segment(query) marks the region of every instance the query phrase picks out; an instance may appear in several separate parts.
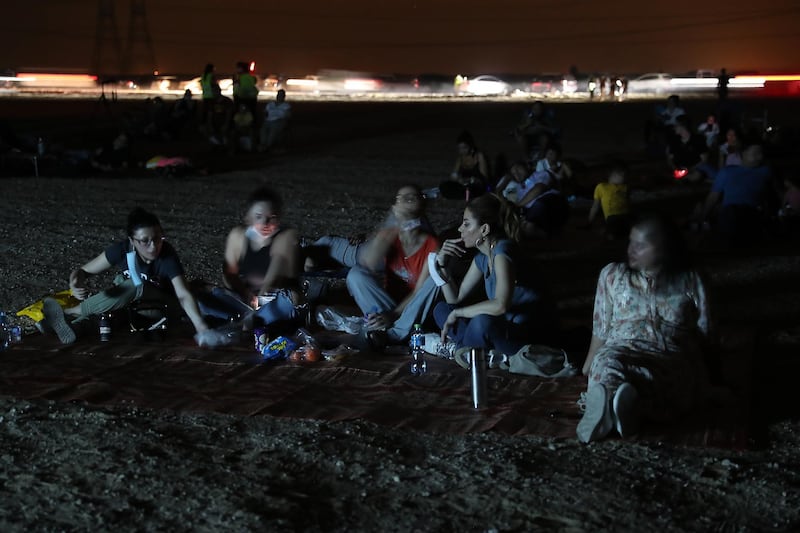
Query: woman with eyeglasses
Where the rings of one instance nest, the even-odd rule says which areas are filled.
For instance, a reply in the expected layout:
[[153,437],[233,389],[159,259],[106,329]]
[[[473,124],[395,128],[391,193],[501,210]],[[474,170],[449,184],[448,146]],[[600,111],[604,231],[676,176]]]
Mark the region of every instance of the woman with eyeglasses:
[[[185,281],[183,267],[176,251],[165,239],[159,219],[153,214],[141,208],[136,208],[127,216],[127,239],[112,244],[105,251],[70,274],[69,283],[73,296],[80,300],[80,304],[63,310],[55,299],[44,299],[44,326],[53,329],[62,343],[69,344],[76,340],[75,326],[95,316],[121,309],[136,301],[147,300],[157,300],[169,303],[174,301],[172,293],[193,324],[198,334],[209,330]],[[114,267],[121,269],[121,273],[116,276],[112,287],[93,294],[88,284],[89,277],[103,272]]]
[[273,190],[262,186],[251,193],[245,205],[244,225],[237,226],[230,231],[225,244],[223,272],[224,287],[218,287],[198,296],[203,314],[227,321],[251,316],[267,325],[280,322],[290,325],[299,319],[298,307],[304,303],[304,298],[300,285],[300,258],[299,235],[296,229],[287,227],[281,223],[283,204],[281,197]]
[[346,286],[367,319],[364,337],[372,346],[379,348],[386,342],[393,344],[401,343],[408,339],[414,324],[424,322],[430,312],[439,292],[428,272],[428,255],[437,252],[440,245],[439,240],[433,233],[425,215],[425,202],[420,188],[414,185],[405,185],[398,190],[388,221],[367,244],[356,265],[348,273]]

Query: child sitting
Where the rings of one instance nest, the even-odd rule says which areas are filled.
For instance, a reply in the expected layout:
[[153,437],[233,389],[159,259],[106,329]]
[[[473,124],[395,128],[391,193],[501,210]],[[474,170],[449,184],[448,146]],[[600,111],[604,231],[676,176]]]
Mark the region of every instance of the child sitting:
[[625,179],[627,169],[624,163],[618,162],[612,168],[607,182],[602,182],[597,185],[593,193],[594,202],[589,212],[588,221],[590,226],[596,218],[599,211],[602,210],[606,225],[606,234],[608,238],[627,238],[629,230],[629,191]]

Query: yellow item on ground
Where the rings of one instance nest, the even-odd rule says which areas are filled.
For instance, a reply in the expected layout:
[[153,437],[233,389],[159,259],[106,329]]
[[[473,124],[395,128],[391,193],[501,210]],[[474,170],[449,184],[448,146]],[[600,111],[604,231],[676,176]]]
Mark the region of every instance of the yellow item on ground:
[[[17,316],[26,316],[37,322],[41,321],[44,317],[43,310],[43,300],[39,300],[17,312]],[[54,294],[50,297],[54,299],[64,308],[71,307],[79,304],[81,302],[71,294],[71,290],[68,289]]]

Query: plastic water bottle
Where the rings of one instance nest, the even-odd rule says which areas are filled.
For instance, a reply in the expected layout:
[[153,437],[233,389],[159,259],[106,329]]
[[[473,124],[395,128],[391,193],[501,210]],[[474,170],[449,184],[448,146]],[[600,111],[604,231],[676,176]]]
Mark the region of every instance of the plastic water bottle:
[[100,315],[99,328],[100,342],[110,342],[112,333],[111,318],[109,313],[103,313]]
[[426,362],[424,356],[424,335],[420,324],[415,324],[410,337],[410,349],[412,358],[411,367],[411,373],[414,375],[419,375],[425,373],[427,369]]
[[19,325],[15,325],[10,327],[10,342],[13,344],[17,344],[22,342],[22,329]]
[[45,155],[46,148],[45,145],[44,141],[42,137],[39,137],[37,143],[37,153],[39,157],[41,157]]
[[11,333],[10,328],[8,324],[7,319],[5,312],[0,311],[0,351],[4,351],[10,346],[11,342]]

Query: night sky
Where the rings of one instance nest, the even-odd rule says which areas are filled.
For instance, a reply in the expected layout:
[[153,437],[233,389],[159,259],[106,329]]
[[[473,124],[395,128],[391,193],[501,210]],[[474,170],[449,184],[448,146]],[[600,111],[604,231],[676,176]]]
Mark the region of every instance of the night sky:
[[[136,29],[133,40],[129,38],[131,1],[119,0],[113,3],[121,56],[131,43],[132,71],[145,73],[154,67],[162,73],[195,73],[207,62],[216,63],[218,72],[230,72],[237,60],[256,60],[258,72],[297,76],[313,73],[323,68],[348,69],[386,74],[436,72],[451,74],[565,72],[575,65],[580,71],[639,72],[726,68],[730,71],[800,71],[800,3],[795,0],[763,0],[757,3],[727,0],[614,0],[605,2],[594,0],[313,0],[280,2],[203,0],[151,0],[135,3],[144,4],[146,18],[134,17]],[[109,74],[122,68],[114,47],[111,17],[98,24],[98,0],[26,0],[3,3],[4,27],[0,37],[0,67],[21,69],[32,67],[92,71],[98,28],[105,34],[99,62]],[[152,43],[152,55],[146,45],[148,32]]]

